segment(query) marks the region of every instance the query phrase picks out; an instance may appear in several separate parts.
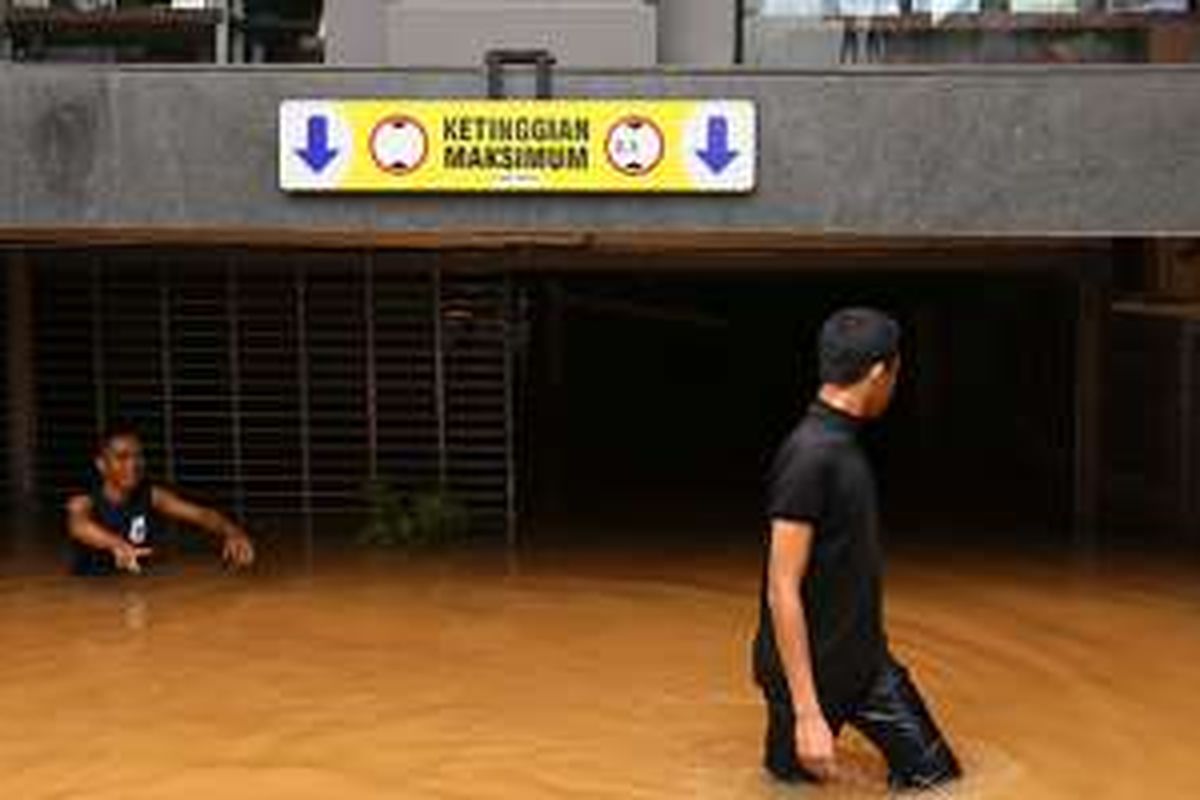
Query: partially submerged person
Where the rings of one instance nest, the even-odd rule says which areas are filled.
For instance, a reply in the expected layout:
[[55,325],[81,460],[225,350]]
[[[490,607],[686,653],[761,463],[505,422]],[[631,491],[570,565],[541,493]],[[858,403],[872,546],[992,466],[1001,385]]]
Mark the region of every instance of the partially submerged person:
[[72,546],[70,570],[77,575],[106,575],[122,571],[136,573],[141,572],[144,560],[150,560],[161,543],[161,532],[156,524],[160,518],[168,518],[202,530],[218,540],[223,560],[234,567],[246,567],[255,560],[252,540],[242,528],[217,511],[185,500],[168,488],[153,483],[145,477],[142,443],[135,427],[119,423],[105,432],[98,444],[94,459],[96,478],[90,492],[73,495],[67,503],[67,530]]
[[896,789],[931,788],[961,776],[961,767],[904,666],[891,654],[883,624],[882,597],[883,557],[878,535],[877,495],[871,468],[858,442],[860,428],[889,408],[900,366],[900,327],[889,317],[871,309],[846,309],[835,314],[823,325],[818,348],[822,386],[808,412],[779,449],[771,475],[768,515],[770,524],[761,592],[759,625],[754,647],[754,671],[768,711],[764,766],[781,781],[819,781],[835,776],[834,740],[845,724],[858,729],[881,751],[888,763],[890,785]]

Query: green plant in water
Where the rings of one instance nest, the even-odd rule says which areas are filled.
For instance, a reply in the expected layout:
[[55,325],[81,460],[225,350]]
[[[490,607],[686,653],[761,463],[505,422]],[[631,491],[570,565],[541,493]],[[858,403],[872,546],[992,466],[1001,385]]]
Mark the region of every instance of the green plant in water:
[[467,511],[461,502],[445,491],[436,489],[416,494],[412,502],[412,513],[415,520],[417,529],[425,542],[432,543],[439,543],[459,538],[466,532],[468,521]]
[[444,543],[460,537],[467,531],[469,520],[468,512],[463,504],[447,492],[437,489],[419,492],[411,498],[397,492],[384,482],[376,481],[367,486],[368,517],[358,536],[360,544],[389,547],[416,547]]
[[407,508],[405,499],[384,482],[376,481],[369,484],[366,489],[368,509],[367,519],[357,538],[361,544],[391,547],[411,543],[415,535],[415,523]]

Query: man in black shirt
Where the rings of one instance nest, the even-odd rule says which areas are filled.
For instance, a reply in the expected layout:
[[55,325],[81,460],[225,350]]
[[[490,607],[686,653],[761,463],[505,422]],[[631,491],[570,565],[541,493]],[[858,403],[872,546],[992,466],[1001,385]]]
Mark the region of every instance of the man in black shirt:
[[167,488],[150,483],[144,476],[141,440],[135,428],[121,422],[103,434],[95,459],[96,481],[90,491],[72,496],[67,503],[67,530],[73,549],[71,572],[80,575],[104,575],[120,571],[141,572],[142,560],[152,557],[157,535],[156,519],[160,515],[198,527],[219,539],[224,560],[235,567],[248,566],[254,559],[252,541],[241,528],[216,511],[188,502]]
[[846,723],[860,729],[883,753],[889,764],[889,782],[896,788],[928,788],[961,775],[959,764],[934,723],[905,669],[890,655],[882,622],[882,556],[878,536],[876,489],[869,465],[855,438],[864,421],[881,416],[890,403],[899,368],[899,327],[891,318],[870,309],[846,309],[827,319],[820,334],[819,357],[822,386],[815,402],[779,450],[771,473],[768,510],[770,533],[761,592],[759,625],[754,644],[754,675],[767,704],[766,769],[782,780],[824,780],[834,775],[834,737]]

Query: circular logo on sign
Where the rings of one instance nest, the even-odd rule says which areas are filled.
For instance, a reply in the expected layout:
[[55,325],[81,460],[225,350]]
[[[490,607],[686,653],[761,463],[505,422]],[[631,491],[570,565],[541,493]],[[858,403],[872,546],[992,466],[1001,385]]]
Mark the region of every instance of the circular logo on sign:
[[641,176],[650,173],[662,159],[665,149],[665,142],[662,132],[652,120],[639,116],[630,116],[622,119],[609,129],[606,144],[606,152],[609,161],[615,169],[629,176]]
[[428,152],[428,136],[422,125],[416,120],[407,116],[393,116],[380,121],[372,131],[370,139],[370,149],[373,160],[380,169],[393,174],[402,175],[415,171],[424,161]]

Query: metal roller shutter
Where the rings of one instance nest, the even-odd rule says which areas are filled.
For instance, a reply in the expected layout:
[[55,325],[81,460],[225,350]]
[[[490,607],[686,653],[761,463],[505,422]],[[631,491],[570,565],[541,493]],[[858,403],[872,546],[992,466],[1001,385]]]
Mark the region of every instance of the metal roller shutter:
[[164,251],[56,252],[37,256],[39,451],[41,483],[56,502],[86,474],[90,444],[106,421],[119,417],[135,421],[143,431],[151,471],[194,495],[244,516],[283,517],[361,512],[366,484],[382,479],[404,493],[443,485],[467,504],[478,531],[504,530],[514,509],[510,283],[504,275],[457,272],[425,257],[392,253],[287,253]]
[[[9,452],[8,387],[10,378],[8,368],[8,347],[0,347],[0,509],[7,508],[10,500],[11,485],[9,477]],[[7,279],[0,281],[0,331],[8,331],[8,308]],[[4,264],[4,254],[0,251],[0,264]]]

